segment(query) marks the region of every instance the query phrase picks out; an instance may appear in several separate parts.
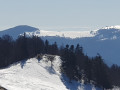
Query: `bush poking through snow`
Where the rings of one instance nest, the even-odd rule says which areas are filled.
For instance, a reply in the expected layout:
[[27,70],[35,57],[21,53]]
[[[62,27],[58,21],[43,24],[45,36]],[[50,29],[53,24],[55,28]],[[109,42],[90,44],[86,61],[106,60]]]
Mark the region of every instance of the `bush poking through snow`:
[[42,59],[43,55],[44,54],[37,54],[36,58],[38,59]]
[[54,61],[55,55],[45,55],[47,59],[47,60],[51,62],[51,68],[53,66],[52,62]]

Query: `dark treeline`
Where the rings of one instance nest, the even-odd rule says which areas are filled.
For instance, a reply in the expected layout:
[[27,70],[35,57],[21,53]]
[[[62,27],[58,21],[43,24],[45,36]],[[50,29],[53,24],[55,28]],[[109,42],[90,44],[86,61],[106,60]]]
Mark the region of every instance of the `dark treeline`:
[[58,54],[58,50],[56,42],[54,44],[50,45],[49,44],[49,43],[46,39],[45,43],[41,38],[35,36],[31,37],[26,37],[25,33],[23,36],[19,36],[16,40],[13,40],[11,36],[7,35],[2,36],[0,39],[0,68],[6,67],[7,66],[15,62],[16,62],[26,59],[34,57],[38,54],[42,53],[43,54],[55,54],[53,55]]
[[75,47],[76,46],[72,45],[61,46],[59,49],[56,42],[52,44],[49,44],[49,41],[46,40],[45,42],[40,38],[35,36],[31,37],[26,37],[25,33],[23,36],[19,36],[16,40],[13,40],[11,36],[7,35],[2,36],[0,39],[0,68],[3,68],[12,64],[19,61],[34,57],[38,54],[43,53],[41,54],[45,54],[60,55],[61,57],[62,63],[61,68],[61,72],[67,76],[69,77],[71,83],[72,80],[80,81],[78,82],[84,81],[84,83],[91,83],[96,85],[97,86],[107,88],[112,88],[113,85],[118,86],[120,86],[120,67],[116,65],[112,65],[111,67],[108,67],[104,62],[101,56],[98,54],[94,57],[93,58],[89,58],[88,56],[83,53],[83,49],[79,44]]
[[62,72],[67,75],[70,79],[70,83],[71,81],[72,80],[76,80],[81,82],[83,79],[84,83],[91,83],[96,85],[100,87],[108,88],[112,88],[112,84],[111,84],[109,76],[111,75],[109,75],[110,71],[109,73],[110,68],[103,62],[102,57],[98,54],[96,57],[92,58],[92,59],[88,57],[88,56],[83,53],[83,49],[79,44],[75,47],[75,49],[73,45],[69,46],[70,45],[66,45],[66,46],[63,50],[62,48],[61,59],[63,60],[62,67]]

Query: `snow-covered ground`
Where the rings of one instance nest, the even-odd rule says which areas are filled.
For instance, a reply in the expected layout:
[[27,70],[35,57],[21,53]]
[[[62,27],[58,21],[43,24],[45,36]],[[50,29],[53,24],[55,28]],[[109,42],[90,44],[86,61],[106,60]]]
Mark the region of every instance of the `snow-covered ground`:
[[56,56],[56,60],[54,61],[54,65],[57,65],[52,67],[55,69],[51,69],[51,64],[52,63],[44,61],[47,59],[43,58],[44,59],[39,62],[36,58],[34,58],[30,59],[25,62],[26,61],[22,61],[22,62],[5,69],[0,70],[0,85],[8,89],[9,90],[66,90],[66,88],[64,84],[62,83],[59,74],[60,76],[59,69],[59,63],[58,58],[60,57]]
[[89,32],[91,31],[53,31],[41,30],[37,30],[34,32],[27,32],[25,33],[29,36],[33,36],[33,35],[41,37],[39,36],[56,36],[63,37],[75,39],[74,38],[88,37],[93,37],[94,35]]
[[28,59],[27,61],[24,60],[5,69],[1,69],[0,72],[0,85],[8,89],[9,90],[101,90],[97,88],[97,89],[94,88],[90,85],[82,85],[79,83],[75,81],[74,81],[71,83],[67,82],[68,80],[68,78],[62,75],[61,76],[60,69],[61,61],[59,56],[56,56],[55,59],[52,64],[53,65],[51,69],[51,62],[46,59],[44,55],[44,58],[41,60],[39,60],[35,58]]

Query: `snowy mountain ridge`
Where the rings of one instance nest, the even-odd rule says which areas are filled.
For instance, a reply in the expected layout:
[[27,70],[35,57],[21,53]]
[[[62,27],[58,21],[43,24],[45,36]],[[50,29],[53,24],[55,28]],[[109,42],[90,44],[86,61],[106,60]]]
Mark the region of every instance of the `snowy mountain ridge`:
[[19,25],[21,26],[17,26],[6,30],[0,31],[0,36],[7,34],[11,35],[13,38],[17,38],[18,36],[24,34],[22,33],[26,33],[26,35],[31,36],[40,36],[38,37],[45,36],[43,37],[48,36],[55,36],[67,38],[71,38],[73,39],[78,38],[93,37],[98,37],[98,39],[103,40],[112,39],[116,39],[120,37],[120,27],[119,25],[115,26],[111,26],[109,27],[107,26],[103,28],[95,30],[89,31],[54,31],[40,30],[40,29],[25,25]]
[[68,38],[72,38],[72,39],[76,38],[89,37],[93,37],[93,35],[89,32],[91,31],[51,31],[41,30],[37,30],[34,32],[27,32],[25,33],[29,36],[35,35],[36,36],[40,36],[38,37],[43,36],[56,36]]
[[87,37],[91,37],[95,36],[91,34],[90,31],[51,31],[43,30],[29,26],[25,25],[19,25],[21,26],[17,26],[6,30],[0,31],[0,36],[7,34],[8,34],[14,38],[16,39],[18,36],[23,34],[24,33],[25,33],[29,36],[34,36],[32,35],[36,36],[40,36],[38,37],[43,36],[56,36],[68,38],[73,38],[71,39],[78,38]]
[[118,25],[116,26],[112,26],[108,27],[108,26],[104,28],[97,30],[91,31],[92,34],[96,36],[94,37],[96,37],[100,40],[112,40],[120,38],[120,26]]

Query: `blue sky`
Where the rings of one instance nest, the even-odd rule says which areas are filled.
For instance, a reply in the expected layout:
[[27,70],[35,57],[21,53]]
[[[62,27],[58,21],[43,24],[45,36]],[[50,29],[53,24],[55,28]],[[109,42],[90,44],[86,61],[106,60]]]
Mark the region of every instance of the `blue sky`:
[[0,30],[11,27],[19,25],[28,25],[38,27],[41,29],[54,30],[90,30],[99,28],[107,26],[116,25],[120,25],[120,0],[0,0]]

